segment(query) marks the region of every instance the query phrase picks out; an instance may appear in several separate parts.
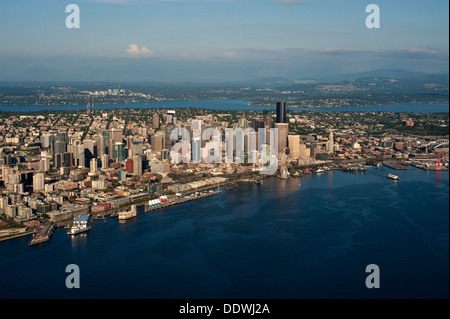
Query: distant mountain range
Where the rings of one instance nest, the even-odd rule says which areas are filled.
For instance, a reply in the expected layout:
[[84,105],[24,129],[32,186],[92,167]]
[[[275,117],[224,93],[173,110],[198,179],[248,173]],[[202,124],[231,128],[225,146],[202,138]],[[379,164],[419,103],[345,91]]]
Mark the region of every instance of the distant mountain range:
[[449,86],[449,70],[433,74],[421,72],[414,72],[397,69],[377,69],[375,70],[357,73],[347,73],[335,75],[317,79],[310,79],[275,77],[269,77],[238,81],[202,82],[174,82],[170,81],[154,82],[68,82],[61,81],[57,82],[52,81],[46,82],[12,82],[0,81],[0,87],[38,87],[65,86],[69,85],[73,88],[81,88],[86,89],[98,87],[98,89],[103,89],[118,86],[122,88],[134,87],[145,88],[187,88],[191,89],[196,88],[241,88],[248,87],[252,89],[266,89],[296,91],[300,90],[313,91],[321,90],[327,86],[346,86],[343,91],[350,92],[364,91],[366,93],[426,93],[448,94]]
[[342,91],[351,92],[380,93],[393,93],[448,94],[449,86],[449,75],[448,71],[432,74],[421,72],[413,72],[402,70],[378,69],[376,70],[358,73],[350,73],[332,76],[320,79],[290,79],[279,77],[275,77],[255,79],[241,83],[241,86],[246,85],[255,88],[285,90],[289,91],[308,90],[324,90],[329,86],[345,86]]

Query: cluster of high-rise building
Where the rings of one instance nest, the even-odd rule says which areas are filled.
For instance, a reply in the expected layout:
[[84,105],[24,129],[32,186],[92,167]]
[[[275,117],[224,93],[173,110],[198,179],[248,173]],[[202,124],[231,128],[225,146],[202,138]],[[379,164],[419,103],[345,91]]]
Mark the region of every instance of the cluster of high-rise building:
[[[342,159],[356,157],[363,151],[392,156],[403,156],[405,151],[419,147],[415,140],[390,142],[388,138],[374,138],[366,136],[363,125],[355,124],[349,128],[337,130],[328,126],[325,134],[297,134],[292,128],[301,125],[319,127],[323,124],[288,113],[286,102],[277,102],[275,115],[271,111],[243,113],[240,117],[226,113],[222,114],[189,113],[172,110],[149,110],[144,113],[136,110],[98,111],[62,115],[6,117],[0,130],[5,136],[0,138],[0,213],[18,221],[32,219],[43,213],[58,216],[57,212],[67,205],[120,205],[129,201],[132,196],[142,196],[165,191],[174,183],[172,174],[200,179],[211,176],[247,173],[261,168],[260,159],[269,153],[277,157],[279,167],[289,165],[307,165],[319,160],[326,160],[334,157]],[[186,189],[182,185],[170,189]]]

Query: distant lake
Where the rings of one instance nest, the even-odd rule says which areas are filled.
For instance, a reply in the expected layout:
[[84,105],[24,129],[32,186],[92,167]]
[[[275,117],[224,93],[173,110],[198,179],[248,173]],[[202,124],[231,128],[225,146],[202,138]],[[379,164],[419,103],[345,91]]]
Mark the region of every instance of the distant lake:
[[[186,108],[196,108],[212,110],[227,111],[250,111],[275,110],[275,106],[270,106],[250,105],[249,101],[239,100],[164,100],[166,101],[143,102],[133,102],[121,104],[116,104],[94,105],[94,109],[101,110],[135,108],[165,108],[169,109]],[[363,107],[334,107],[312,108],[299,107],[297,108],[288,108],[292,110],[302,111],[305,110],[322,112],[326,111],[333,112],[376,112],[380,111],[391,112],[431,113],[449,112],[449,104],[404,104],[400,105],[375,106]],[[0,111],[10,111],[33,112],[44,110],[82,110],[86,109],[86,105],[41,105],[39,106],[0,106]]]

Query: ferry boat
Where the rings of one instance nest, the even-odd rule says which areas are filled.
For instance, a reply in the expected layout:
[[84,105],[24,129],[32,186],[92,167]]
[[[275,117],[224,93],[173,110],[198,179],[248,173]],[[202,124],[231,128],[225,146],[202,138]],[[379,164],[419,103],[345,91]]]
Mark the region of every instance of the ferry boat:
[[75,217],[73,223],[72,221],[72,225],[67,233],[69,235],[75,235],[86,232],[92,229],[92,222],[90,214],[86,214]]
[[137,216],[137,210],[135,205],[132,205],[131,210],[129,211],[125,211],[119,212],[118,219],[121,220],[126,220]]
[[387,177],[394,180],[398,180],[400,178],[396,175],[392,174],[388,174]]
[[49,241],[54,232],[55,228],[55,227],[52,223],[50,226],[50,224],[46,226],[45,226],[43,230],[40,233],[34,234],[31,240],[28,244],[28,246],[32,246],[41,244]]

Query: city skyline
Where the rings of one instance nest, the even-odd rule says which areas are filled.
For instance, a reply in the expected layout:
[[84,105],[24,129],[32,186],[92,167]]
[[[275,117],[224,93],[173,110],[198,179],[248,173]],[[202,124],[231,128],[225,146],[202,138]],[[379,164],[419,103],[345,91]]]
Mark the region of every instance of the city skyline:
[[335,2],[331,1],[287,1],[279,0],[251,1],[130,1],[122,0],[76,1],[80,9],[80,29],[68,29],[65,24],[67,3],[56,1],[42,1],[38,3],[24,0],[13,2],[1,1],[0,26],[5,32],[0,35],[0,67],[1,81],[50,80],[63,81],[177,81],[242,80],[274,76],[317,79],[340,73],[362,72],[380,68],[401,69],[416,72],[439,73],[448,71],[448,3],[437,1],[428,2],[412,1],[402,5],[386,1],[377,1],[380,11],[380,29],[368,29],[365,24],[367,3],[356,1]]

